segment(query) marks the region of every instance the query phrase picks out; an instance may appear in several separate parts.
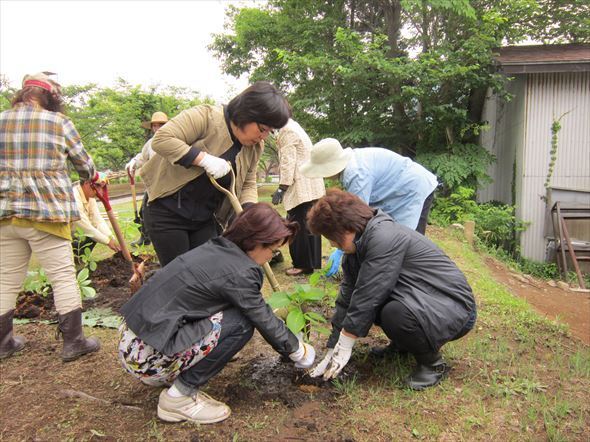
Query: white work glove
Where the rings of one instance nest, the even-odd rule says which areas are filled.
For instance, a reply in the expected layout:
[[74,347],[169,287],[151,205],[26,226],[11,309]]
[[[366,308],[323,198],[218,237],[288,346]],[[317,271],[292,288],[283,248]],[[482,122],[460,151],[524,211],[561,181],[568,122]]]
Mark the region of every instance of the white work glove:
[[310,345],[305,343],[300,340],[298,350],[290,354],[289,357],[295,364],[295,368],[301,368],[306,369],[311,367],[315,359],[315,351],[314,347]]
[[332,358],[334,351],[334,349],[327,349],[327,351],[324,357],[320,363],[309,373],[310,377],[314,378],[323,375],[326,370],[326,369]]
[[[346,365],[351,357],[352,351],[356,338],[346,336],[341,332],[339,339],[333,350],[333,352],[330,356],[329,351],[324,359],[310,374],[311,377],[316,377],[323,374],[323,379],[328,380],[337,377],[341,371]],[[331,356],[329,360],[327,358]]]
[[136,166],[136,162],[134,158],[133,157],[125,166],[125,168],[128,173],[129,174],[133,176],[135,175]]
[[204,168],[207,173],[216,179],[220,178],[224,176],[230,172],[231,168],[230,164],[225,160],[209,154],[203,152],[204,156],[201,160],[199,164],[200,167]]

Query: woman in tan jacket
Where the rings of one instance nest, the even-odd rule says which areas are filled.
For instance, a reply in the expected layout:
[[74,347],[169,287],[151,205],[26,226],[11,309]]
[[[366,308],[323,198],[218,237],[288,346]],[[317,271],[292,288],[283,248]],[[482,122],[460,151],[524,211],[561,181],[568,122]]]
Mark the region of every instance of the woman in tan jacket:
[[277,144],[279,159],[279,188],[273,195],[272,203],[276,205],[282,202],[287,212],[289,221],[297,221],[301,228],[289,246],[293,267],[287,270],[286,274],[290,276],[312,273],[314,269],[321,268],[321,237],[313,234],[306,228],[306,219],[307,213],[315,201],[325,194],[323,178],[307,178],[300,173],[299,168],[303,163],[309,161],[312,144],[310,138],[302,127],[295,121],[291,119],[279,132],[277,138]]
[[149,201],[145,213],[145,221],[161,265],[164,266],[178,256],[202,244],[218,234],[218,225],[225,226],[232,209],[228,199],[212,185],[206,174],[212,175],[225,188],[231,183],[228,174],[231,166],[236,174],[236,193],[243,206],[257,202],[256,174],[258,161],[263,149],[263,142],[272,131],[286,125],[291,112],[287,101],[273,85],[267,82],[256,82],[230,101],[228,105],[200,105],[184,111],[172,119],[154,135],[152,147],[156,154],[142,167],[140,174],[146,185]]

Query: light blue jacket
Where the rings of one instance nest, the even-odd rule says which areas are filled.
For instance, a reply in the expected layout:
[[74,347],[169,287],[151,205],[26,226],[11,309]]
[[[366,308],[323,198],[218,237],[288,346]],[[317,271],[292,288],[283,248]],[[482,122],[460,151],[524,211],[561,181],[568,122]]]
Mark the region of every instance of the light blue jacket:
[[432,193],[437,186],[437,177],[419,164],[392,151],[382,148],[369,147],[353,149],[353,155],[341,175],[342,182],[344,189],[358,196],[371,207],[379,208],[392,217],[395,221],[412,229],[416,229],[425,199]]

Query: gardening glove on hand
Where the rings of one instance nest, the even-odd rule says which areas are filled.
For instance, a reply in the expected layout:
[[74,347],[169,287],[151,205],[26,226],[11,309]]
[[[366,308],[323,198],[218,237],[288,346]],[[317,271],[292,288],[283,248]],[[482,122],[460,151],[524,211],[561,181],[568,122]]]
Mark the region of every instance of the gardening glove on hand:
[[338,249],[337,248],[330,256],[327,264],[329,267],[328,272],[327,270],[326,276],[329,277],[333,276],[338,272],[344,252],[342,250]]
[[131,159],[125,166],[125,168],[127,172],[130,176],[134,176],[135,175],[136,167],[136,163],[135,159]]
[[229,173],[231,168],[230,164],[225,160],[209,154],[203,152],[204,156],[198,165],[201,167],[210,175],[214,178],[217,179],[222,177]]
[[92,178],[91,183],[96,186],[103,187],[107,185],[108,183],[108,174],[105,172],[96,172],[95,176]]
[[312,378],[318,377],[324,374],[324,373],[332,358],[334,351],[334,349],[328,349],[324,357],[320,363],[309,373]]
[[323,379],[326,380],[336,378],[344,367],[348,362],[351,356],[353,347],[356,340],[356,338],[346,336],[341,332],[338,342],[334,348],[334,352],[330,361],[323,375]]
[[301,368],[306,369],[311,367],[315,359],[315,351],[314,347],[299,340],[299,349],[289,355],[290,359],[295,362],[295,368]]
[[287,189],[284,187],[279,187],[272,195],[272,205],[276,205],[280,204],[283,200],[284,195]]

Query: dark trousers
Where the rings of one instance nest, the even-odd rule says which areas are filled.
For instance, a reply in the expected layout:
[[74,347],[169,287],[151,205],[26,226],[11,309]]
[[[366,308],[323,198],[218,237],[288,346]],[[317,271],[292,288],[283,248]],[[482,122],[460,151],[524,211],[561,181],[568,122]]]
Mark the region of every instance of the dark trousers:
[[321,236],[311,234],[307,227],[306,218],[308,212],[316,201],[311,201],[300,204],[287,212],[287,220],[298,222],[300,229],[290,245],[288,245],[294,268],[303,269],[317,269],[321,268]]
[[149,232],[146,225],[145,220],[145,208],[147,207],[148,203],[148,195],[147,191],[146,191],[142,200],[141,206],[139,210],[139,217],[140,223],[141,223],[139,228],[140,232],[144,238],[149,239]]
[[[379,324],[385,333],[397,349],[417,355],[438,352],[439,349],[432,348],[420,324],[410,310],[397,300],[393,300],[384,305],[379,314]],[[471,314],[470,318],[461,331],[455,336],[450,341],[459,339],[465,335],[473,328],[476,318],[476,311],[474,310]]]
[[183,394],[189,395],[195,390],[206,384],[211,378],[221,371],[232,358],[236,354],[241,350],[252,337],[254,330],[252,323],[236,308],[231,308],[223,312],[223,318],[221,324],[221,330],[219,340],[217,346],[204,358],[186,371],[182,372],[175,382],[180,382],[183,388],[180,389]]
[[425,200],[423,206],[420,216],[418,224],[415,230],[423,235],[425,235],[426,228],[429,214],[431,207],[433,203],[434,195],[433,191]]
[[181,217],[160,204],[157,200],[145,206],[144,213],[144,221],[147,227],[153,245],[158,257],[161,266],[163,267],[178,256],[197,247],[212,238],[218,236],[215,219],[211,219],[204,221],[194,221]]

